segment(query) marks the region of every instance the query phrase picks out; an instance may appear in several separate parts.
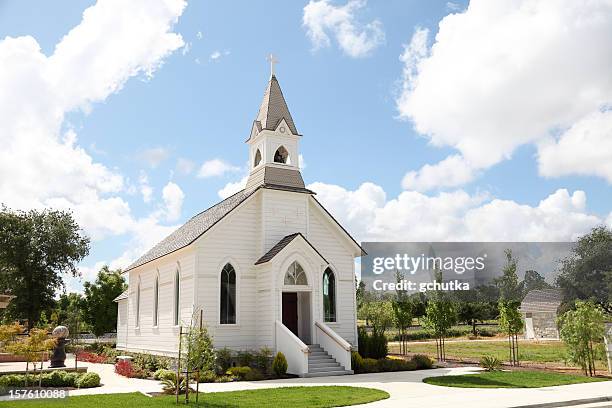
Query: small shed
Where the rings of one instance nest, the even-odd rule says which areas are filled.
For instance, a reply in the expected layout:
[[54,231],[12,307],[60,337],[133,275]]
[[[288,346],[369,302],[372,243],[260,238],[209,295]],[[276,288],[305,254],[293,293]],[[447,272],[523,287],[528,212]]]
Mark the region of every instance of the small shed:
[[15,296],[10,295],[6,294],[0,294],[0,309],[3,309],[7,308],[10,302]]
[[562,302],[563,297],[560,289],[544,289],[542,290],[532,290],[526,295],[521,304],[520,310],[525,323],[525,327],[524,334],[526,339],[542,339],[546,340],[559,339],[559,332],[557,324],[558,309]]

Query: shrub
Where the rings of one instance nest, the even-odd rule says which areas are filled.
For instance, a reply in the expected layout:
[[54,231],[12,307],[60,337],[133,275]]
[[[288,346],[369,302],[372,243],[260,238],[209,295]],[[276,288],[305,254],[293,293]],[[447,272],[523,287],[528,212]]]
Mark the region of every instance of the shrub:
[[272,370],[275,375],[279,378],[283,377],[286,373],[288,368],[288,364],[286,359],[283,353],[279,351],[276,355],[272,364]]
[[215,382],[220,383],[230,382],[235,380],[235,377],[227,375],[222,375],[224,376],[217,376],[215,380]]
[[166,369],[170,368],[170,358],[166,357],[142,353],[132,353],[133,361],[132,359],[133,365],[141,368],[146,371],[150,372],[154,372],[161,368]]
[[262,347],[254,356],[254,362],[253,360],[254,367],[261,371],[263,373],[269,372],[269,368],[270,362],[272,355],[272,350],[267,347]]
[[363,359],[359,353],[355,351],[351,352],[351,368],[356,372],[361,372],[361,370],[363,366]]
[[257,369],[253,369],[247,366],[240,366],[238,367],[233,367],[229,368],[226,374],[232,376],[239,378],[241,380],[253,381],[254,380],[259,380],[263,378],[263,375]]
[[175,374],[173,371],[166,369],[161,368],[157,370],[156,370],[154,374],[153,373],[153,378],[157,380],[163,380],[164,378],[168,378]]
[[216,382],[218,377],[216,373],[213,371],[206,371],[201,373],[200,372],[199,382],[204,383],[212,383]]
[[[61,371],[48,372],[41,375],[27,375],[28,385],[36,385],[40,382],[43,387],[71,387],[88,388],[100,386],[100,378],[98,374],[94,373],[87,373],[79,374],[71,372]],[[26,376],[21,374],[12,374],[0,376],[0,386],[5,387],[21,387],[25,386]]]
[[239,353],[238,351],[237,359],[239,366],[248,367],[246,366],[250,367],[253,362],[254,358],[254,356],[251,352],[247,351],[240,351]]
[[184,394],[186,389],[187,385],[185,377],[181,375],[177,378],[176,373],[172,372],[172,375],[162,380],[163,392],[167,394],[175,394],[178,388],[180,394]]
[[408,361],[401,359],[395,359],[385,358],[377,360],[377,367],[379,372],[384,372],[407,371],[411,371],[416,370],[416,362],[412,361],[413,360]]
[[487,371],[497,371],[501,369],[501,361],[497,358],[493,356],[483,356],[480,360],[480,361],[479,365]]
[[358,328],[358,346],[359,352],[363,357],[376,359],[385,358],[388,353],[388,342],[387,337],[383,334],[368,334],[365,328]]
[[99,355],[95,353],[84,351],[81,351],[77,352],[77,360],[92,363],[106,363],[108,362],[108,358],[107,356]]
[[226,348],[216,350],[217,363],[220,373],[225,373],[232,365],[232,353],[230,349]]
[[134,377],[134,369],[130,361],[126,360],[121,360],[115,364],[115,373],[130,378]]
[[363,359],[362,368],[362,373],[375,373],[379,371],[378,365],[378,361],[376,359],[370,358],[365,358]]
[[81,375],[77,378],[75,383],[76,387],[81,388],[90,388],[100,386],[100,376],[96,373],[92,372],[88,372]]
[[416,369],[431,369],[433,366],[433,360],[426,355],[420,354],[416,354],[418,355],[414,355],[411,359],[416,365]]

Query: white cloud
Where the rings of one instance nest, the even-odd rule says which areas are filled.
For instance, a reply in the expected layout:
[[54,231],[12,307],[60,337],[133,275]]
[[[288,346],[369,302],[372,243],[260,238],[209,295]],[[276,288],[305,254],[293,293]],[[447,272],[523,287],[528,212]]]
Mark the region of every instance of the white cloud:
[[162,191],[162,196],[165,206],[165,218],[169,221],[175,221],[180,218],[185,195],[180,187],[176,184],[172,182],[168,182]]
[[605,178],[608,182],[612,184],[612,110],[590,113],[578,121],[556,139],[551,138],[542,142],[538,148],[539,170],[542,175],[551,177],[570,174],[595,175]]
[[329,47],[331,43],[330,35],[334,37],[340,48],[346,55],[354,58],[365,57],[371,54],[373,50],[385,41],[385,34],[381,23],[378,19],[365,24],[357,22],[356,13],[366,6],[366,0],[350,0],[343,6],[334,6],[327,0],[311,0],[303,9],[303,24],[315,50],[320,48]]
[[228,50],[226,50],[222,52],[218,50],[216,50],[210,54],[209,59],[210,61],[217,62],[221,59],[221,57],[230,55],[231,52]]
[[161,147],[150,148],[145,150],[139,154],[140,158],[146,162],[151,168],[156,168],[164,161],[168,158],[169,154],[168,149]]
[[[166,57],[184,45],[181,36],[171,31],[186,4],[183,0],[136,1],[104,0],[86,9],[81,22],[61,39],[50,56],[43,54],[37,41],[32,36],[7,37],[0,41],[0,118],[0,201],[10,207],[23,209],[49,207],[72,210],[77,221],[94,240],[101,240],[109,236],[128,234],[141,238],[147,236],[139,230],[144,224],[144,219],[137,219],[132,213],[129,205],[120,195],[130,193],[124,177],[118,170],[96,162],[77,142],[77,133],[65,124],[66,114],[77,111],[90,112],[95,103],[104,102],[111,95],[119,91],[130,78],[140,75],[150,78]],[[160,218],[146,217],[159,229],[167,228],[159,225]],[[176,197],[169,205],[175,213],[178,206]],[[138,24],[134,24],[134,16],[138,16]]]
[[446,8],[450,11],[458,11],[462,8],[460,4],[454,2],[448,1],[446,4]]
[[474,179],[477,171],[459,155],[452,155],[434,165],[425,164],[419,171],[411,171],[406,174],[402,181],[402,187],[408,190],[425,191],[440,187],[455,187],[465,184]]
[[203,38],[203,34],[202,31],[198,31],[196,34],[197,39],[200,40]]
[[461,190],[428,195],[413,191],[404,191],[395,198],[387,200],[385,192],[381,187],[371,183],[364,183],[356,191],[349,191],[339,186],[320,183],[313,183],[307,187],[317,193],[317,198],[358,240],[411,241],[567,241],[587,232],[604,220],[586,211],[586,197],[583,191],[576,191],[571,194],[566,189],[560,189],[533,206],[522,204],[509,200],[492,198],[487,195],[471,195]]
[[198,175],[199,178],[203,178],[216,177],[222,176],[230,172],[236,172],[240,170],[240,168],[232,165],[220,159],[213,159],[203,163],[199,170]]
[[236,182],[230,182],[226,184],[223,188],[218,191],[218,195],[222,200],[232,195],[245,188],[248,178],[248,174],[240,180]]
[[[612,54],[604,38],[612,38],[612,2],[592,2],[529,0],[506,2],[493,2],[485,0],[473,0],[464,12],[448,15],[441,21],[432,46],[427,48],[427,30],[417,29],[401,57],[404,66],[402,91],[396,101],[400,116],[412,121],[417,131],[429,137],[434,146],[454,146],[474,169],[486,168],[508,158],[519,145],[534,144],[540,149],[541,170],[544,175],[555,176],[572,173],[589,174],[612,178],[610,167],[603,165],[601,155],[597,155],[602,143],[609,147],[610,136],[596,136],[597,130],[581,140],[583,144],[570,162],[551,165],[546,150],[555,144],[541,143],[556,133],[562,136],[557,145],[572,145],[577,136],[564,141],[565,131],[582,120],[589,121],[582,126],[602,126],[601,121],[594,120],[603,107],[612,103]],[[595,163],[578,165],[596,159]],[[606,158],[609,163],[612,159],[609,154]]]
[[139,176],[139,189],[145,203],[149,203],[151,201],[153,193],[153,188],[150,186],[147,174],[143,171],[142,170]]
[[192,43],[191,42],[187,42],[183,47],[181,51],[181,54],[184,56],[188,54],[191,50],[192,46]]
[[185,175],[190,174],[194,171],[195,167],[195,163],[191,160],[182,157],[177,160],[176,169],[179,173]]

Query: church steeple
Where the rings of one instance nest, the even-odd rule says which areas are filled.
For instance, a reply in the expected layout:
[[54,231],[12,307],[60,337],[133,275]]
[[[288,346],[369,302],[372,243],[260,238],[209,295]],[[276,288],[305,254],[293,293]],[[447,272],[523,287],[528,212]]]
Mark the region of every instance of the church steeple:
[[276,76],[272,74],[265,92],[249,139],[252,138],[262,130],[276,130],[281,121],[284,119],[290,132],[295,135],[299,135],[289,110]]
[[251,170],[247,184],[247,189],[262,185],[272,186],[281,188],[304,189],[304,184],[299,169],[299,140],[301,136],[298,132],[276,77],[272,71],[267,87],[256,118],[252,126],[250,135],[246,142],[250,148],[250,158]]

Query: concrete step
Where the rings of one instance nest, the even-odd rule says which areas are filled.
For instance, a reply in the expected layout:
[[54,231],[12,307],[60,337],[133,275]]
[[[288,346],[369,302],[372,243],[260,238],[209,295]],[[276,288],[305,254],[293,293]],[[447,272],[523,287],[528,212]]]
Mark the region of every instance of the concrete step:
[[307,346],[310,348],[310,347],[321,348],[320,344],[312,344]]
[[321,361],[315,361],[317,360],[313,361],[310,361],[308,365],[309,369],[312,368],[330,367],[334,367],[339,366],[339,363],[334,360],[328,360],[330,361],[325,360]]
[[343,370],[337,370],[339,371],[321,372],[316,372],[310,373],[310,372],[305,374],[305,377],[310,378],[318,377],[337,376],[352,374],[352,372],[351,371]]
[[326,360],[330,360],[334,359],[330,356],[328,355],[319,355],[315,356],[309,356],[308,359],[309,362],[312,361]]
[[326,372],[330,372],[341,371],[345,369],[338,364],[334,365],[336,366],[324,367],[309,367],[308,373]]
[[309,354],[309,356],[328,356],[328,353],[325,351],[316,351],[312,352],[312,350]]

